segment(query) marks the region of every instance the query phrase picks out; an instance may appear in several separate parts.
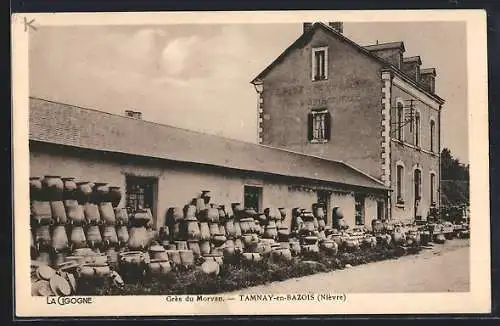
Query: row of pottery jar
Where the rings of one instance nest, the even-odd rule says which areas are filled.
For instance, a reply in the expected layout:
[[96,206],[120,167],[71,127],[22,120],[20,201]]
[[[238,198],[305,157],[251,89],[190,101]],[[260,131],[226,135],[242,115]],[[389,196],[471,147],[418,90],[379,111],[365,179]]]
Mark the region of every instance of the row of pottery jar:
[[110,186],[107,183],[101,182],[92,183],[87,181],[83,182],[76,182],[74,177],[64,177],[51,175],[47,175],[42,178],[38,177],[30,177],[30,201],[50,201],[77,200],[79,204],[83,204],[89,202],[95,203],[110,202],[113,207],[117,207],[121,201],[122,195],[120,187]]
[[87,224],[94,225],[115,225],[128,224],[129,220],[127,210],[123,208],[112,207],[111,203],[105,202],[97,204],[89,203],[81,205],[75,200],[67,200],[63,201],[57,201],[45,202],[35,201],[31,203],[31,225],[47,225],[52,224],[61,225],[65,224],[78,225],[83,225]]

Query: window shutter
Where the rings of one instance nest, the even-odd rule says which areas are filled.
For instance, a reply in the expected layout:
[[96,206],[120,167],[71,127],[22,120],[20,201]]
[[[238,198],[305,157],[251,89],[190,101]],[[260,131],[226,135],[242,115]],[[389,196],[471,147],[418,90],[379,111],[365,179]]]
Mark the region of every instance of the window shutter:
[[313,140],[313,115],[312,113],[308,113],[308,126],[307,124],[308,131],[308,140],[311,141]]
[[331,130],[331,116],[330,112],[327,112],[325,115],[325,136],[326,140],[330,140]]

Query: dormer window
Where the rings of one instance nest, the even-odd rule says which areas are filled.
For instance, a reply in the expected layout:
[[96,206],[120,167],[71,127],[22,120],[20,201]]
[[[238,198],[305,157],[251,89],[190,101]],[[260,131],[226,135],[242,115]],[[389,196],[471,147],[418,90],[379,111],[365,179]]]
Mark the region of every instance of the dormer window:
[[312,80],[314,81],[319,80],[323,80],[327,79],[328,73],[328,47],[320,47],[318,48],[313,48],[312,53]]

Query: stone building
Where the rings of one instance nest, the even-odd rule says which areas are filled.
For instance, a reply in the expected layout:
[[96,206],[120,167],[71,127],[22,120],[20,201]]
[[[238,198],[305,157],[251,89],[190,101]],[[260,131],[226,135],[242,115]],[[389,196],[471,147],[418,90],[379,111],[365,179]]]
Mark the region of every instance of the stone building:
[[355,198],[360,195],[366,198],[365,206],[367,217],[376,218],[379,213],[377,204],[387,202],[389,189],[380,181],[340,161],[334,161],[258,144],[243,142],[186,130],[143,120],[140,112],[128,111],[123,116],[30,97],[29,126],[30,176],[58,175],[64,177],[75,177],[77,181],[105,182],[112,186],[119,186],[123,191],[121,207],[136,208],[140,206],[150,208],[157,228],[165,224],[165,216],[169,207],[181,207],[188,204],[204,190],[210,190],[214,202],[225,206],[237,202],[261,212],[267,207],[283,207],[288,210],[287,217],[289,224],[292,209],[296,207],[311,209],[314,203],[331,200],[343,211],[348,224],[354,225]]
[[[252,81],[259,95],[258,122],[258,143],[291,150],[331,160],[342,160],[382,182],[392,190],[388,205],[380,209],[384,211],[383,218],[396,219],[426,219],[432,208],[439,207],[440,153],[440,127],[441,111],[444,101],[435,92],[436,68],[421,69],[421,57],[405,57],[404,42],[397,42],[360,46],[343,35],[343,23],[303,23],[303,34]],[[356,224],[363,224],[366,215],[363,196],[355,196]],[[331,199],[331,205],[336,206],[335,199]]]

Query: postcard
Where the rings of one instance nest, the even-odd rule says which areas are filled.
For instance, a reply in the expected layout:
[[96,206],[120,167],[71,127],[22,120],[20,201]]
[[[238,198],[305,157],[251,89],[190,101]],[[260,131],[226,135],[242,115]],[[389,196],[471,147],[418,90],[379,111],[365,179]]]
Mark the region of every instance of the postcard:
[[15,313],[17,317],[83,317],[260,315],[486,313],[491,311],[486,14],[480,10],[358,11],[233,12],[23,13],[12,15],[14,196]]

